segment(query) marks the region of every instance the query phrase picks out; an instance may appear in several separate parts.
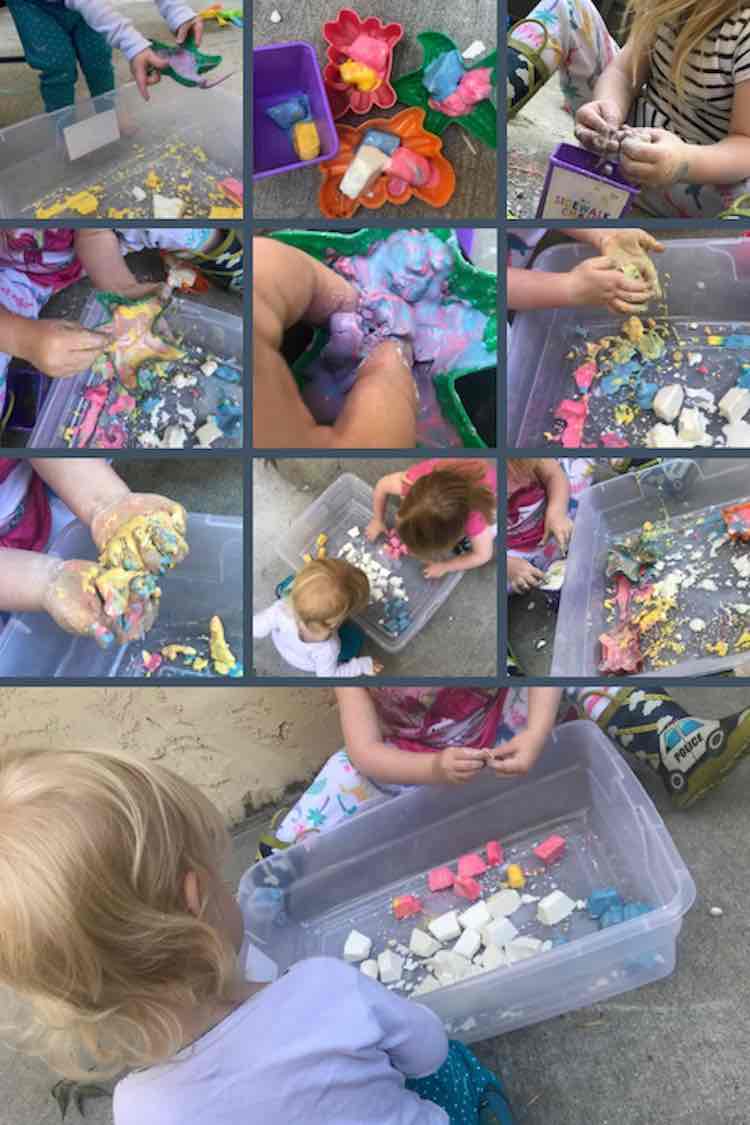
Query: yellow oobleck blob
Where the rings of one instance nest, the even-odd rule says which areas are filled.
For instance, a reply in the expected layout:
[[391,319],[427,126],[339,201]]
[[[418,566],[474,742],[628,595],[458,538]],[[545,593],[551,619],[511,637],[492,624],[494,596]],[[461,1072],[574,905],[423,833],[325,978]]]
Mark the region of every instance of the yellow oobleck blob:
[[237,662],[235,657],[226,641],[222,621],[215,615],[211,618],[209,627],[210,645],[210,653],[214,668],[218,675],[228,675]]
[[364,92],[370,92],[376,89],[380,84],[381,80],[376,72],[364,64],[348,58],[339,68],[342,80],[348,85],[352,85]]
[[[164,561],[178,554],[187,553],[187,544],[185,539],[186,523],[184,510],[178,505],[170,511],[159,511],[133,517],[120,527],[106,545],[99,559],[101,566],[122,567],[129,571],[147,569],[143,552],[158,552]],[[164,543],[170,548],[165,556],[159,547]],[[154,530],[160,531],[155,541]]]

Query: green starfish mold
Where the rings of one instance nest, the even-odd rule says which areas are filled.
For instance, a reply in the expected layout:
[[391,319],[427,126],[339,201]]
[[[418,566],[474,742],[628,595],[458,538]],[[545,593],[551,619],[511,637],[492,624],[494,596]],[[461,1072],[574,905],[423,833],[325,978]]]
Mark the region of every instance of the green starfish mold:
[[[460,124],[480,141],[491,148],[497,148],[497,106],[489,99],[482,100],[468,114],[452,117],[430,107],[430,95],[424,84],[424,70],[437,58],[445,53],[459,49],[450,38],[438,32],[426,31],[416,36],[423,50],[423,62],[420,69],[392,81],[399,101],[407,105],[422,108],[426,112],[424,127],[426,131],[441,135],[451,123]],[[497,85],[497,50],[484,58],[466,65],[466,71],[483,68],[491,68],[493,85]]]

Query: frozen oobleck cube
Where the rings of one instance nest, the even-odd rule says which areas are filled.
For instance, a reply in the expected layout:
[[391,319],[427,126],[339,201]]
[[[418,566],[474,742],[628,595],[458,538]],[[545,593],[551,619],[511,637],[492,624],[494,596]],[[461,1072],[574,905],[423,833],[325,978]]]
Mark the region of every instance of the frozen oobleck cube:
[[521,897],[517,891],[512,889],[502,890],[491,896],[487,901],[487,906],[493,918],[506,917],[514,913],[522,904]]
[[369,188],[384,171],[390,159],[388,155],[372,145],[361,145],[346,171],[339,185],[340,192],[351,199],[355,199]]
[[470,929],[465,929],[461,936],[453,947],[453,951],[457,954],[471,960],[479,950],[482,944],[482,940],[480,935],[476,930]]
[[423,71],[423,83],[425,87],[436,100],[440,101],[446,98],[456,90],[465,72],[465,67],[458,50],[452,50],[444,53],[435,58]]
[[509,919],[502,917],[494,919],[483,928],[481,932],[482,937],[486,945],[495,945],[499,947],[506,946],[518,936],[518,930]]
[[660,389],[655,396],[652,407],[653,411],[662,422],[671,423],[677,418],[683,405],[684,399],[683,387],[678,384],[671,384]]
[[599,919],[599,929],[605,929],[623,923],[625,919],[624,914],[624,905],[616,905],[608,908]]
[[682,443],[673,426],[661,423],[658,423],[649,429],[646,436],[646,443],[649,448],[673,448],[682,447]]
[[621,897],[615,888],[611,887],[594,889],[588,899],[587,906],[590,917],[594,919],[599,919],[610,907],[623,907],[623,902]]
[[743,421],[739,421],[732,424],[728,424],[723,427],[727,447],[736,448],[746,448],[750,447],[750,424]]
[[348,936],[345,943],[343,953],[343,959],[351,963],[357,963],[369,958],[372,946],[372,942],[370,938],[358,931],[352,930]]
[[486,971],[490,971],[498,967],[505,966],[509,963],[504,950],[494,945],[487,945],[481,956],[481,963]]
[[458,875],[454,880],[453,888],[456,894],[471,901],[475,901],[481,897],[481,886],[476,880],[470,877]]
[[423,909],[423,905],[420,899],[413,895],[405,895],[396,897],[392,901],[392,909],[395,918],[400,920],[420,914]]
[[506,953],[509,963],[512,963],[534,957],[543,951],[543,941],[531,937],[519,937],[507,946]]
[[487,861],[488,866],[497,866],[502,864],[504,857],[503,848],[499,841],[489,841],[485,846]]
[[374,129],[369,129],[364,135],[362,143],[376,147],[389,156],[401,145],[400,137],[395,134],[386,131]]
[[365,975],[372,979],[377,980],[379,976],[378,964],[376,960],[372,959],[369,959],[362,962],[360,966],[360,971]]
[[546,839],[537,847],[533,849],[534,855],[546,865],[550,865],[560,860],[565,852],[566,848],[566,840],[562,837],[558,835],[552,835]]
[[412,932],[409,944],[409,950],[418,957],[425,958],[433,956],[440,948],[440,943],[421,929],[414,928]]
[[357,538],[360,534],[360,530],[358,526],[353,526],[355,527],[350,528],[347,533],[350,538]]
[[516,864],[510,864],[507,869],[506,876],[506,880],[511,888],[517,890],[521,890],[525,885],[526,880],[522,868]]
[[456,939],[460,936],[461,930],[458,920],[457,912],[452,910],[434,919],[429,923],[428,927],[433,936],[442,943]]
[[309,117],[310,112],[308,98],[304,95],[296,95],[288,98],[266,109],[266,113],[276,125],[285,130],[291,129],[294,124],[304,120]]
[[487,924],[493,919],[486,903],[482,901],[478,901],[458,916],[459,924],[465,929],[470,929],[481,930],[483,926]]
[[412,993],[412,996],[424,995],[440,988],[441,986],[438,980],[430,974],[427,974],[423,980],[417,985],[415,987]]
[[730,424],[738,421],[744,418],[750,408],[750,390],[735,386],[728,390],[719,402],[719,410]]
[[433,960],[434,970],[439,977],[441,972],[447,972],[455,979],[461,979],[470,974],[472,968],[470,960],[452,950],[440,950],[435,956]]
[[575,901],[563,892],[559,890],[555,890],[541,900],[537,907],[537,918],[542,924],[550,926],[556,925],[570,915],[576,908]]
[[391,950],[389,948],[378,955],[377,962],[381,982],[385,984],[395,983],[401,979],[403,967],[403,958]]
[[681,412],[679,420],[678,433],[679,440],[687,445],[700,446],[708,446],[713,444],[713,438],[706,432],[706,419],[700,410],[694,407],[684,407]]
[[458,875],[462,877],[469,877],[483,875],[487,870],[487,866],[481,856],[476,853],[470,853],[460,857],[458,861]]
[[639,902],[634,902],[625,904],[623,915],[623,920],[627,922],[652,911],[652,907],[645,903]]

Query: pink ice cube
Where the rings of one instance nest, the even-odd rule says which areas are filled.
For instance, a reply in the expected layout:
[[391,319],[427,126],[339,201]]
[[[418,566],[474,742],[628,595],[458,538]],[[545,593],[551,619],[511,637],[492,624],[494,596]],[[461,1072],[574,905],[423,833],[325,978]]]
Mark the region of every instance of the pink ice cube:
[[487,866],[481,856],[476,853],[470,853],[460,857],[458,861],[458,875],[461,877],[469,877],[482,875],[486,872]]
[[433,869],[429,872],[427,879],[430,891],[437,891],[449,889],[454,884],[454,874],[450,868],[444,866]]

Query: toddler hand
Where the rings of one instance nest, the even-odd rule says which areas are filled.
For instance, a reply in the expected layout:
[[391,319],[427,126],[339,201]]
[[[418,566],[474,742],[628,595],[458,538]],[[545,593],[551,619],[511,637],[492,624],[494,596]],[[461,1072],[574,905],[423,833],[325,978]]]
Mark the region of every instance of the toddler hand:
[[617,154],[619,147],[618,132],[624,121],[623,115],[618,105],[610,100],[602,99],[583,104],[576,114],[575,136],[581,145],[604,155],[608,153]]
[[383,664],[377,661],[373,660],[373,675],[379,675],[383,672],[383,668],[384,668]]
[[186,40],[191,31],[193,40],[196,47],[200,46],[202,40],[203,30],[203,20],[197,16],[192,19],[187,21],[181,25],[174,34],[177,43],[183,44]]
[[568,274],[569,284],[569,293],[568,302],[570,306],[602,305],[618,313],[631,313],[641,311],[652,295],[652,287],[643,281],[626,277],[618,268],[614,260],[608,257],[596,257],[584,260]]
[[387,533],[387,527],[383,521],[375,518],[373,518],[368,525],[365,532],[367,540],[371,542],[376,540],[379,536]]
[[519,733],[512,739],[503,745],[494,749],[488,764],[498,775],[511,776],[523,775],[529,772],[534,766],[544,749],[545,739],[527,729]]
[[426,579],[439,579],[451,572],[451,567],[449,563],[441,562],[429,563],[424,569],[423,574]]
[[115,624],[105,616],[102,601],[94,588],[86,589],[90,582],[90,575],[99,569],[95,563],[85,560],[58,561],[52,572],[43,596],[43,608],[62,629],[69,633],[85,636],[94,636],[102,647],[108,647],[115,639]]
[[573,524],[566,512],[556,512],[548,509],[545,516],[544,536],[542,540],[543,544],[547,542],[551,536],[555,538],[562,554],[566,556],[573,529]]
[[43,373],[51,377],[69,377],[85,372],[110,343],[110,336],[102,331],[93,332],[83,328],[79,324],[55,319],[33,321],[28,324],[28,343],[24,343],[22,357]]
[[171,287],[163,282],[146,282],[142,283],[135,281],[133,283],[113,289],[118,295],[129,300],[136,300],[153,296],[157,297],[162,303],[170,299],[172,292]]
[[525,559],[514,556],[508,556],[507,563],[507,576],[512,591],[517,594],[526,592],[538,586],[544,577],[544,572],[535,567]]
[[434,756],[435,783],[450,784],[463,784],[473,779],[486,763],[487,755],[485,751],[462,747],[449,747]]
[[160,71],[167,68],[169,64],[168,60],[161,57],[150,48],[146,48],[134,56],[130,61],[130,68],[138,89],[145,101],[150,100],[148,86],[156,84],[160,81],[161,77]]
[[633,228],[609,231],[601,240],[601,253],[610,258],[621,268],[632,265],[636,266],[645,282],[655,290],[659,288],[657,269],[649,254],[664,251],[665,246],[644,230]]
[[651,128],[640,130],[639,134],[626,136],[621,145],[621,169],[626,178],[639,185],[650,187],[659,187],[668,186],[680,182],[689,182],[690,168],[687,156],[687,144],[668,130]]
[[163,528],[156,523],[146,524],[138,538],[139,557],[134,561],[154,574],[160,574],[183,560],[188,553],[188,545],[184,537],[186,522],[186,513],[181,505],[167,498],[154,494],[130,494],[95,513],[91,523],[91,534],[99,550],[103,551],[124,525],[133,518],[163,512],[171,516],[171,530]]

